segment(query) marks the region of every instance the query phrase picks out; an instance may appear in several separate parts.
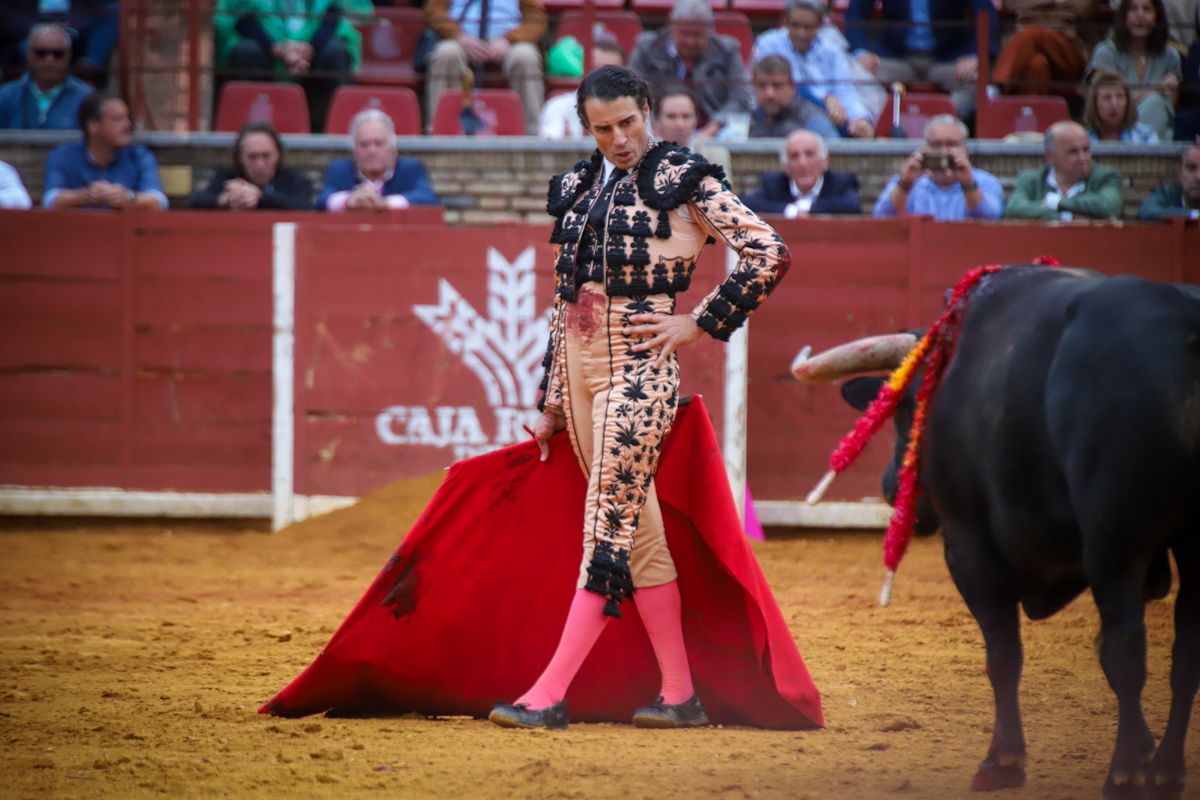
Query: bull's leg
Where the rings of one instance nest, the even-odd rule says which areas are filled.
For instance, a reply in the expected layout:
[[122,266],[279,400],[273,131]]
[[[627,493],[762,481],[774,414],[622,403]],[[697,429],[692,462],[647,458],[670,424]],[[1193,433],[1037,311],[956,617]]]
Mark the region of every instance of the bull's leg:
[[[960,528],[958,535],[946,533],[946,559],[956,586],[980,627],[985,642],[987,672],[993,691],[995,712],[992,738],[986,757],[980,764],[971,784],[972,791],[988,791],[1018,787],[1024,784],[1027,755],[1018,695],[1023,659],[1017,596],[1012,592],[1015,581],[1008,578],[998,554],[992,550],[986,537],[962,533]],[[944,529],[949,532],[954,525],[947,522]]]
[[980,626],[985,641],[988,676],[993,689],[995,712],[993,735],[986,758],[981,763],[971,783],[972,790],[987,791],[1017,787],[1024,784],[1027,758],[1019,701],[1019,686],[1023,661],[1023,649],[1020,635],[1018,606],[1014,600],[1006,603],[993,603],[986,609],[971,608]]
[[1200,685],[1200,541],[1194,540],[1173,548],[1180,575],[1180,586],[1175,605],[1175,639],[1172,654],[1171,684],[1172,702],[1166,730],[1153,762],[1149,796],[1155,800],[1171,800],[1182,797],[1185,776],[1184,746],[1195,695]]
[[1093,579],[1093,595],[1100,613],[1101,625],[1099,644],[1101,667],[1118,701],[1118,732],[1109,772],[1104,787],[1104,798],[1140,798],[1145,784],[1146,770],[1156,745],[1142,713],[1141,694],[1146,678],[1146,650],[1143,595],[1145,570],[1130,568],[1124,575],[1111,568],[1105,580]]

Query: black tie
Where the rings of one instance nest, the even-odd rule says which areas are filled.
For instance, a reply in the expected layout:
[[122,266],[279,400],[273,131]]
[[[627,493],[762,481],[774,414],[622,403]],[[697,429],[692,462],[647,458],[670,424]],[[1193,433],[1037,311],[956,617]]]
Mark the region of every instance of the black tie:
[[602,235],[604,230],[604,223],[615,187],[618,180],[627,174],[626,169],[614,168],[609,179],[602,189],[601,195],[593,205],[588,218],[588,223],[598,235]]

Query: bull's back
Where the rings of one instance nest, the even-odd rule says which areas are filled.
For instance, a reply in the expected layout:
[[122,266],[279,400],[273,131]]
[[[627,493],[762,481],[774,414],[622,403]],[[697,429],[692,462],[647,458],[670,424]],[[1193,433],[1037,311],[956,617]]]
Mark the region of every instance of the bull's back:
[[1051,434],[1081,526],[1087,531],[1116,531],[1137,528],[1139,534],[1166,544],[1185,521],[1195,522],[1200,506],[1197,489],[1200,485],[1200,296],[1193,290],[1120,275],[1105,281],[1074,299],[1067,308],[1068,319],[1047,383],[1047,414]]

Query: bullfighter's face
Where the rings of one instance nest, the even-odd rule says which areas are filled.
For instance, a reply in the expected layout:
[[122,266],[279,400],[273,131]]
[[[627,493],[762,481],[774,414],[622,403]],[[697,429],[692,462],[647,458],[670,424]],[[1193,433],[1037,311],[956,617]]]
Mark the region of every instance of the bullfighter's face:
[[647,122],[649,111],[648,105],[643,104],[640,108],[633,97],[626,96],[607,101],[593,97],[586,98],[584,106],[590,130],[602,155],[618,168],[629,170],[636,166],[649,148],[649,133]]

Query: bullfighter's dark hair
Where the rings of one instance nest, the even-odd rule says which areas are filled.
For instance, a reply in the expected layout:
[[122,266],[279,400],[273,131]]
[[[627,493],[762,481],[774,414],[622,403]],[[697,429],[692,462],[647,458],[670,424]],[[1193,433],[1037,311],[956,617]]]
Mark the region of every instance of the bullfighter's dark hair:
[[257,133],[267,134],[273,140],[279,155],[277,170],[283,167],[284,148],[280,134],[271,122],[263,120],[247,122],[239,131],[235,140],[232,152],[234,172],[241,177],[246,177],[241,161],[241,149],[245,138],[249,135]]
[[[1148,35],[1145,47],[1148,54],[1159,54],[1165,51],[1169,37],[1169,25],[1163,0],[1150,0],[1155,14],[1155,23]],[[1112,36],[1114,43],[1120,51],[1128,53],[1131,47],[1131,34],[1128,26],[1127,17],[1133,0],[1121,0],[1114,16]]]
[[639,108],[652,107],[653,100],[650,85],[627,67],[607,65],[593,70],[582,81],[577,91],[577,114],[584,128],[590,130],[585,107],[585,100],[592,98],[608,102],[624,97],[632,98]]

